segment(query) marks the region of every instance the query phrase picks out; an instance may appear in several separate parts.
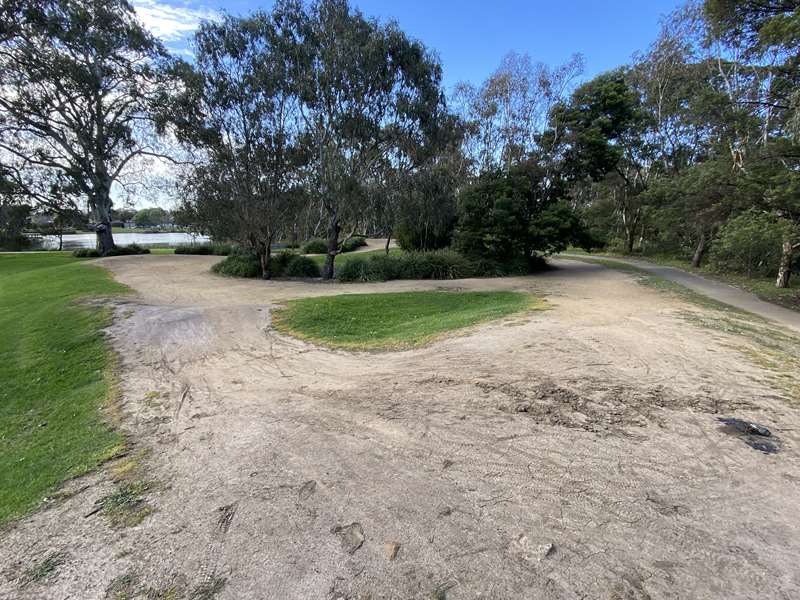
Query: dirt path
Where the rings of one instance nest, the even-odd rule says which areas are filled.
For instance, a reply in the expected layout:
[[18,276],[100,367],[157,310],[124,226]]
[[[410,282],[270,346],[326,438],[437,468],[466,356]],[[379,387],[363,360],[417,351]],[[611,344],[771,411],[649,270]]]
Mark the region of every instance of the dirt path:
[[[608,259],[637,267],[663,278],[677,283],[711,298],[763,317],[783,326],[800,333],[800,312],[794,311],[760,299],[756,295],[729,284],[713,280],[691,273],[679,268],[654,264],[646,261],[616,257]],[[562,258],[592,258],[591,256],[562,254]]]
[[[629,275],[575,261],[555,261],[560,269],[536,277],[356,285],[223,279],[207,271],[216,258],[162,255],[104,259],[117,278],[137,290],[138,298],[120,306],[110,335],[121,356],[124,426],[134,442],[131,456],[141,456],[137,479],[152,483],[142,499],[152,511],[138,525],[116,530],[103,512],[87,516],[97,500],[115,491],[114,466],[68,485],[64,499],[6,529],[0,547],[0,598],[37,598],[406,599],[498,599],[799,598],[800,411],[772,372],[748,360],[741,336],[695,325],[692,307],[634,283]],[[546,296],[553,309],[488,324],[417,350],[372,354],[325,350],[275,333],[269,326],[269,311],[283,299],[311,295],[416,289],[497,289],[529,290]],[[771,428],[781,449],[775,455],[758,452],[721,428],[718,417],[753,419]],[[28,574],[55,552],[61,560],[50,574],[25,584]]]

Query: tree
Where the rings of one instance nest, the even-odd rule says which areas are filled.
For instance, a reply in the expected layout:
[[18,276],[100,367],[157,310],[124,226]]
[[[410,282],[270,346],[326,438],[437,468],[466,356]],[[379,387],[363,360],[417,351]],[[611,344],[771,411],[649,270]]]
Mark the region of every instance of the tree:
[[24,167],[48,171],[52,176],[66,179],[73,191],[85,195],[97,221],[97,246],[104,254],[114,246],[110,223],[113,186],[123,181],[127,169],[137,157],[154,154],[153,149],[141,142],[141,135],[147,128],[147,109],[154,90],[159,85],[156,64],[164,55],[163,47],[136,22],[134,10],[126,0],[42,0],[38,3],[12,0],[0,7],[0,149],[20,160]]
[[562,251],[570,244],[589,245],[589,239],[577,215],[560,199],[562,190],[551,187],[544,168],[534,160],[511,167],[506,171],[492,171],[482,174],[474,185],[463,192],[459,200],[459,219],[455,235],[455,247],[468,256],[503,262],[524,260],[530,270],[535,267],[538,257]]
[[327,219],[327,255],[323,270],[323,278],[333,278],[335,259],[345,241],[356,232],[370,206],[368,191],[371,184],[382,179],[386,165],[397,165],[408,159],[411,150],[424,141],[427,132],[445,112],[440,66],[420,42],[410,41],[394,22],[383,26],[352,9],[345,0],[318,0],[303,17],[305,21],[300,78],[305,135],[311,158],[308,181],[310,190]]
[[289,227],[297,209],[298,189],[301,181],[299,170],[305,159],[300,146],[299,96],[296,85],[298,64],[292,52],[298,24],[288,5],[278,5],[272,15],[258,13],[246,18],[227,17],[219,22],[203,24],[195,37],[196,55],[194,66],[184,63],[177,65],[186,89],[174,103],[170,121],[176,125],[179,137],[202,151],[207,160],[190,175],[189,186],[195,214],[203,227],[216,236],[236,240],[259,255],[263,278],[270,278],[271,246]]
[[162,225],[168,221],[169,217],[168,212],[159,207],[153,207],[140,210],[135,213],[133,220],[137,227],[154,226]]
[[577,88],[568,102],[553,108],[551,119],[553,126],[543,135],[545,139],[559,138],[551,145],[560,156],[561,171],[565,177],[575,182],[585,178],[602,185],[615,204],[620,215],[624,232],[626,251],[631,252],[644,215],[644,206],[641,193],[646,189],[649,175],[650,149],[643,139],[644,116],[640,109],[640,98],[626,80],[624,70],[603,74]]

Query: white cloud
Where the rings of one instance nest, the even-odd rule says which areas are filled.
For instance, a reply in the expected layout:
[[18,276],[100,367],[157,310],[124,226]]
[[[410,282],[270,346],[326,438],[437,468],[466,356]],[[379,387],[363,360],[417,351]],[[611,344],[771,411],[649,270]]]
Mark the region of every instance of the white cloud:
[[213,20],[219,17],[218,13],[209,9],[202,9],[190,8],[184,5],[171,4],[162,0],[133,0],[132,2],[138,17],[142,24],[156,36],[166,42],[182,41],[188,38],[198,27],[202,20]]

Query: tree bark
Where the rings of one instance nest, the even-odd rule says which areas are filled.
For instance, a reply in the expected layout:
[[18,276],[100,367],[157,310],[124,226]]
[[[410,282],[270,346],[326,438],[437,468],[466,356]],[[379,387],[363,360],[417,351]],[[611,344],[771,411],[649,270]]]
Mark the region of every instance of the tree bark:
[[391,231],[389,231],[386,242],[385,247],[385,253],[388,255],[390,251]]
[[791,239],[787,239],[783,241],[780,265],[776,282],[776,287],[781,288],[788,288],[790,279],[793,255],[794,248]]
[[692,258],[691,264],[693,268],[698,268],[700,265],[705,254],[707,241],[705,233],[701,233],[697,246]]
[[96,246],[101,255],[105,255],[115,247],[113,237],[110,212],[111,208],[110,189],[105,189],[97,193],[94,197],[92,202],[97,222],[96,231]]
[[329,224],[327,243],[328,249],[324,265],[322,271],[322,278],[330,280],[334,278],[334,266],[335,258],[338,253],[339,236],[341,227],[336,216],[332,216],[330,226]]

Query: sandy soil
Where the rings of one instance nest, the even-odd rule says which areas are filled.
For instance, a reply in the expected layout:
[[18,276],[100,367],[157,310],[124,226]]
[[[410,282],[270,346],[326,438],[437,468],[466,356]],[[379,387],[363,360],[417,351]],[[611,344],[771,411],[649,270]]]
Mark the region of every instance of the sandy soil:
[[[97,500],[113,491],[112,466],[69,484],[64,498],[2,531],[0,598],[172,598],[357,599],[800,598],[800,461],[800,412],[775,383],[775,375],[745,358],[737,336],[697,326],[683,316],[692,308],[635,283],[630,276],[580,262],[556,261],[559,269],[536,277],[366,285],[230,280],[209,273],[214,257],[144,256],[101,261],[139,295],[120,307],[110,335],[121,357],[124,425],[133,442],[132,454],[147,450],[140,477],[156,483],[145,500],[155,510],[136,526],[115,530],[102,512],[87,517]],[[329,351],[273,332],[269,311],[283,299],[309,295],[417,289],[499,289],[532,290],[547,297],[553,309],[483,325],[420,349],[387,353]],[[773,430],[781,451],[770,455],[754,450],[719,426],[718,416],[756,420]],[[63,562],[47,576],[26,584],[26,573],[55,551]]]

